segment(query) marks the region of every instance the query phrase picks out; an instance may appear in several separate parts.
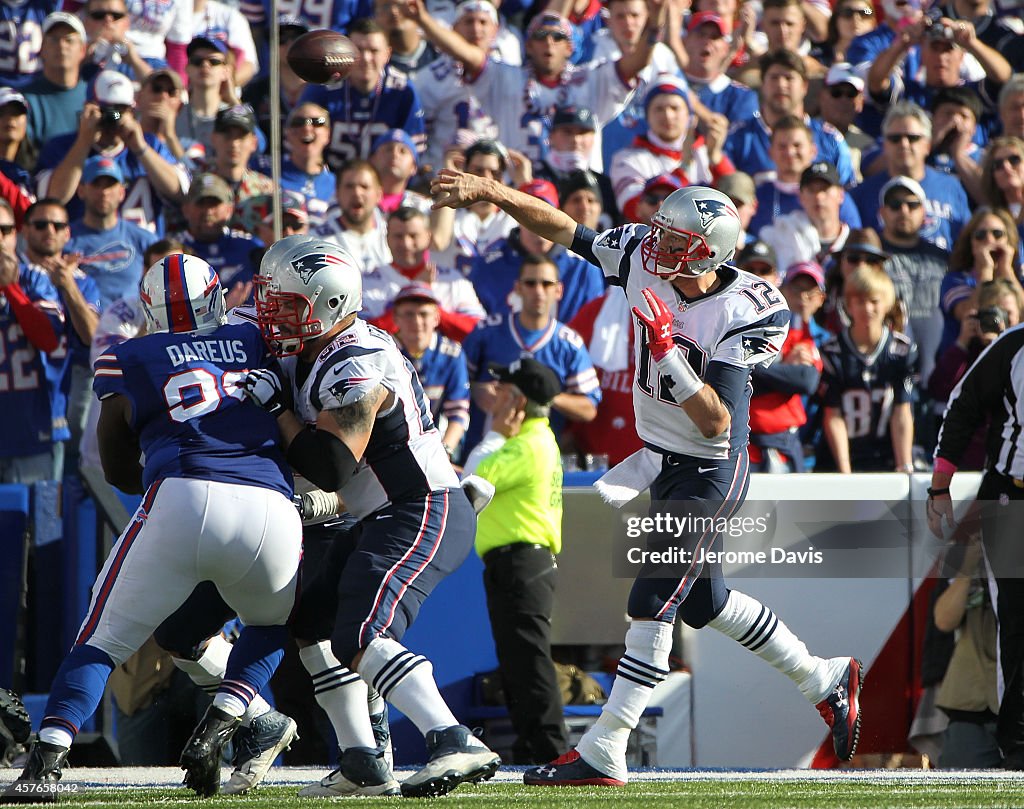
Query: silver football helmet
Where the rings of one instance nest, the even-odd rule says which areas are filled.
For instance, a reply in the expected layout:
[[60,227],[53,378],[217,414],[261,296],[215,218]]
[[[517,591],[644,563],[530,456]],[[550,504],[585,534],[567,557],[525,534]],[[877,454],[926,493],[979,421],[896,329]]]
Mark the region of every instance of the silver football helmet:
[[741,224],[735,205],[727,195],[714,189],[700,186],[691,186],[671,193],[662,203],[659,209],[651,218],[651,229],[640,245],[644,269],[657,276],[669,279],[679,276],[696,277],[711,271],[733,258],[741,230]]
[[227,322],[225,295],[216,271],[204,260],[191,255],[171,254],[151,266],[145,273],[139,287],[140,299],[149,332],[164,332],[181,333],[209,331]]
[[293,235],[280,240],[270,247],[262,259],[259,274],[254,277],[256,311],[261,330],[272,351],[279,357],[299,354],[309,340],[327,332],[347,316],[360,311],[362,294],[361,272],[356,261],[347,251],[335,244],[310,235]]

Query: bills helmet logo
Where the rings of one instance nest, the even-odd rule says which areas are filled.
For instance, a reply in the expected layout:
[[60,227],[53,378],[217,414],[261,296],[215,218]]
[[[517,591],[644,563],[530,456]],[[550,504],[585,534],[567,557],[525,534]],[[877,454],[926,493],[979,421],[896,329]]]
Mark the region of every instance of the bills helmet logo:
[[739,218],[734,208],[725,202],[717,199],[694,199],[693,202],[699,216],[702,228],[706,228],[716,218],[722,216],[730,216],[734,218]]
[[316,273],[333,265],[345,265],[346,263],[343,259],[337,256],[323,253],[312,253],[301,257],[291,262],[292,267],[300,277],[304,283],[309,283],[310,280]]

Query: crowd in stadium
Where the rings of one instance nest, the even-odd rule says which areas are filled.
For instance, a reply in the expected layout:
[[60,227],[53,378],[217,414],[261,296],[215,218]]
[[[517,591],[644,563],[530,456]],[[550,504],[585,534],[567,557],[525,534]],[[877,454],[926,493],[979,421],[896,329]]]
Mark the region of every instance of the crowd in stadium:
[[[622,296],[608,293],[601,271],[571,251],[526,232],[494,204],[431,211],[428,180],[444,165],[505,180],[599,231],[616,223],[646,221],[669,192],[691,184],[711,184],[731,197],[744,224],[733,263],[780,287],[795,315],[782,359],[754,376],[751,462],[760,471],[882,471],[926,468],[945,399],[976,355],[1021,316],[1024,197],[1024,21],[1015,1],[853,0],[537,0],[461,0],[343,0],[279,2],[281,154],[270,149],[269,7],[267,2],[92,0],[5,0],[0,7],[0,288],[0,398],[4,418],[0,480],[22,482],[55,477],[77,459],[91,398],[89,354],[138,331],[137,287],[147,263],[181,248],[215,267],[232,306],[249,301],[259,257],[272,239],[272,161],[280,161],[283,234],[315,233],[340,244],[362,263],[364,317],[392,331],[416,365],[453,458],[464,458],[485,431],[495,387],[486,366],[530,353],[557,372],[563,389],[552,404],[563,452],[620,460],[638,447],[630,398],[635,371],[628,341],[634,325]],[[290,43],[314,27],[347,33],[359,53],[346,82],[308,85],[287,66]]]

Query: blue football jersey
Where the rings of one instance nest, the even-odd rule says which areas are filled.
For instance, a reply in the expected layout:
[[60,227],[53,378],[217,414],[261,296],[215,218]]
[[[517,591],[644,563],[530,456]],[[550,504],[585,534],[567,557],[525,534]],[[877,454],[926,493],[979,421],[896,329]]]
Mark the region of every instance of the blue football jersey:
[[344,34],[353,20],[373,16],[373,0],[278,0],[272,5],[271,0],[241,0],[238,8],[252,25],[269,25],[270,14],[275,14],[300,19],[307,23],[311,29],[321,29],[328,28]]
[[[733,124],[728,134],[724,151],[737,169],[750,175],[758,182],[776,170],[769,153],[771,132],[759,115],[751,119]],[[840,181],[847,187],[852,186],[855,180],[849,148],[843,137],[832,125],[806,116],[806,121],[812,132],[817,150],[817,159],[826,161],[836,167]]]
[[61,6],[60,0],[26,0],[16,5],[5,2],[0,5],[0,85],[18,87],[24,85],[35,72],[41,69],[39,54],[42,41],[42,24],[46,16]]
[[[894,405],[912,402],[915,394],[917,367],[917,350],[912,340],[905,335],[886,328],[876,350],[869,355],[862,354],[855,346],[846,328],[822,347],[823,368],[817,396],[823,406],[839,409],[843,415],[848,435],[852,471],[891,471],[894,466],[890,421]],[[819,442],[817,470],[826,471],[836,468],[827,442],[824,438]]]
[[[56,370],[64,368],[67,357],[67,342],[62,338],[59,347],[49,354],[42,354],[28,340],[17,321],[5,296],[0,295],[0,419],[4,425],[4,440],[0,442],[0,457],[16,457],[46,452],[54,441],[65,440],[69,437],[63,395]],[[57,292],[45,272],[22,265],[18,283],[29,299],[40,303],[56,333],[62,337],[65,333],[65,321]]]
[[137,432],[145,461],[143,478],[145,487],[164,477],[190,478],[264,487],[291,496],[293,490],[291,473],[278,446],[279,434],[275,418],[246,398],[238,384],[249,369],[266,366],[271,360],[259,330],[250,324],[227,324],[205,334],[153,333],[116,345],[95,360],[94,391],[99,399],[122,394],[130,401],[133,429]]
[[328,165],[335,170],[344,163],[354,158],[369,158],[372,142],[380,135],[393,128],[402,129],[411,136],[421,153],[425,146],[425,132],[424,115],[417,93],[405,74],[388,66],[378,87],[371,94],[362,94],[347,82],[331,86],[309,84],[304,90],[299,103],[313,102],[327,109],[331,120],[331,139],[325,152]]
[[225,228],[224,236],[214,242],[204,242],[196,240],[189,231],[183,231],[176,236],[184,245],[186,253],[202,258],[216,270],[224,288],[228,290],[237,285],[249,282],[257,271],[253,259],[253,251],[264,246],[262,242],[246,233]]
[[[773,181],[767,181],[756,187],[757,208],[747,228],[747,233],[757,235],[761,228],[774,223],[777,218],[801,208],[799,193],[781,188]],[[859,210],[849,194],[844,194],[839,213],[840,220],[851,228],[860,228],[862,224]]]
[[[151,184],[147,171],[139,159],[125,147],[119,153],[108,156],[118,164],[125,178],[126,196],[119,210],[123,219],[160,235],[164,234],[164,210],[166,205]],[[77,137],[77,131],[53,138],[45,143],[41,149],[37,165],[37,184],[40,196],[44,196],[53,170],[65,157]],[[164,143],[151,134],[145,134],[145,141],[151,148],[178,171],[183,192],[189,186],[186,171]],[[76,195],[65,205],[70,219],[75,220],[82,217],[84,210],[83,202]]]
[[697,90],[699,100],[711,111],[724,115],[732,122],[746,121],[754,118],[759,109],[759,100],[755,91],[737,82],[731,80],[723,74],[711,82],[703,83],[690,78],[691,87]]
[[117,225],[109,230],[98,231],[88,226],[81,220],[73,221],[70,227],[71,237],[65,248],[65,252],[81,254],[80,268],[94,280],[99,288],[101,308],[105,308],[121,297],[134,297],[145,268],[143,264],[145,250],[158,239],[153,232],[119,218]]
[[[302,194],[306,199],[307,208],[311,229],[322,224],[326,221],[328,209],[335,202],[337,179],[335,174],[325,166],[319,174],[313,175],[307,174],[295,166],[286,156],[282,161],[281,180],[281,187]],[[270,175],[269,167],[264,173]]]
[[420,379],[420,383],[429,402],[431,413],[436,424],[442,414],[448,422],[460,423],[467,428],[469,421],[470,389],[466,361],[459,344],[441,335],[435,333],[429,346],[420,357],[414,357],[399,343],[402,352],[410,361]]

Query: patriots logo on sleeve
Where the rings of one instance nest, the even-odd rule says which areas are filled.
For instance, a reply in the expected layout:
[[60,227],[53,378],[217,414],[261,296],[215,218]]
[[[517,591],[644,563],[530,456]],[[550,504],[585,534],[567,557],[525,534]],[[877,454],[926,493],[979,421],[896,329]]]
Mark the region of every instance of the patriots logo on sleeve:
[[777,355],[782,345],[777,339],[787,332],[783,329],[764,329],[757,332],[752,332],[743,336],[742,346],[745,360],[749,362],[762,362]]
[[292,268],[296,271],[304,283],[308,283],[314,274],[333,265],[345,265],[346,263],[343,259],[337,256],[321,253],[313,253],[301,257],[291,263]]
[[616,228],[605,233],[601,238],[598,243],[601,246],[613,250],[621,249],[621,239],[622,233],[620,228]]
[[701,226],[706,228],[714,219],[720,216],[730,216],[734,218],[738,218],[735,210],[724,201],[713,199],[695,199],[693,202],[700,218]]

